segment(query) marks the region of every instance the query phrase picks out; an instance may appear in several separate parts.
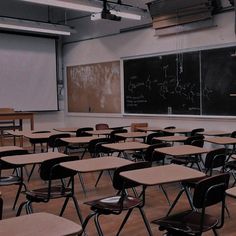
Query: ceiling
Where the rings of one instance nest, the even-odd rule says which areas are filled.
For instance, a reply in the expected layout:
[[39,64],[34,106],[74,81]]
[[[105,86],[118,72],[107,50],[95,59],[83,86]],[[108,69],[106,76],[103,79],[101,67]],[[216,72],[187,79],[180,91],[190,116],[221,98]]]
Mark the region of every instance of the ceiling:
[[[76,33],[72,35],[67,37],[63,37],[64,42],[68,42],[82,40],[120,33],[122,31],[126,31],[138,28],[146,27],[146,26],[151,24],[151,18],[148,11],[143,15],[141,20],[134,20],[126,19],[122,18],[122,21],[116,22],[109,20],[105,20],[91,21],[91,13],[50,6],[31,3],[18,0],[0,0],[0,17],[6,17],[26,20],[44,22],[59,24],[65,24],[70,26],[75,29]],[[149,0],[122,0],[122,4],[127,4],[131,6],[147,10],[146,4]],[[90,0],[96,2],[100,0]],[[110,0],[115,2],[117,0]]]

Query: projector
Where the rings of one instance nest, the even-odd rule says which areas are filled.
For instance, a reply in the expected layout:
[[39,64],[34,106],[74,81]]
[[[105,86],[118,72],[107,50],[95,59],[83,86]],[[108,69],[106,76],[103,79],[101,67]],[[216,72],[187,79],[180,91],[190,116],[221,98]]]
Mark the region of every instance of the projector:
[[91,15],[91,20],[96,20],[105,19],[115,21],[121,21],[121,17],[115,15],[110,13],[108,10],[108,12],[104,12],[104,11],[100,13],[95,13]]

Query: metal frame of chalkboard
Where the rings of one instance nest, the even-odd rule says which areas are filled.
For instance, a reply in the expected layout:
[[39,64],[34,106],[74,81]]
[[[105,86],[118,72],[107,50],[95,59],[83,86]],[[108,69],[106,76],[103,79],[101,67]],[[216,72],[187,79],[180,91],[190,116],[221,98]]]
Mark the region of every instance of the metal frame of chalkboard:
[[[183,50],[179,50],[152,54],[122,58],[123,71],[121,74],[123,77],[122,82],[123,80],[122,109],[123,115],[140,116],[171,116],[184,117],[231,118],[235,118],[236,114],[236,109],[234,109],[234,104],[236,101],[236,95],[232,96],[236,93],[236,87],[235,92],[232,90],[236,85],[233,79],[236,74],[236,56],[234,57],[236,53],[236,43],[229,43],[229,44],[209,46],[198,48],[194,48]],[[155,93],[158,93],[157,86],[155,90],[147,92],[144,94],[147,78],[148,73],[144,73],[145,68],[153,68],[151,64],[159,65],[159,74],[164,71],[163,67],[166,63],[158,64],[158,58],[170,57],[174,55],[178,56],[195,54],[199,54],[199,89],[199,107],[200,111],[198,114],[189,112],[184,114],[179,107],[174,107],[179,112],[173,111],[173,107],[167,105],[165,108],[165,112],[153,112],[152,109],[153,104],[147,99],[158,99],[158,96],[155,97]],[[136,93],[130,94],[129,85],[127,82],[127,75],[129,80],[137,84],[136,88],[139,88]],[[155,76],[157,73],[152,71],[153,75],[149,73],[149,78],[154,85],[154,79],[162,85],[163,79],[158,81]],[[137,101],[138,97],[137,94],[143,94],[138,103]],[[174,100],[178,100],[180,98],[174,93]],[[177,80],[176,78],[172,78],[172,82]],[[191,103],[189,107],[185,104],[191,111]],[[127,97],[131,100],[127,102]],[[226,54],[228,58],[224,58]],[[133,91],[135,87],[133,83]],[[149,96],[153,93],[153,97]],[[223,62],[223,68],[221,65]],[[127,67],[129,71],[127,73]],[[192,71],[190,69],[188,73]],[[132,100],[132,96],[135,98]],[[132,108],[133,104],[135,107]],[[185,64],[189,67],[187,63]]]

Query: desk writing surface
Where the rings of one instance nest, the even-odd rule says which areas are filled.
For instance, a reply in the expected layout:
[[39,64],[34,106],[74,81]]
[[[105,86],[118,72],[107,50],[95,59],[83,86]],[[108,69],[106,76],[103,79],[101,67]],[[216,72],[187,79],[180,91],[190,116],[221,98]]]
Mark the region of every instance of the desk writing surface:
[[233,132],[229,131],[226,131],[216,130],[213,130],[209,131],[200,132],[197,134],[200,134],[208,136],[224,136],[229,135]]
[[116,143],[102,144],[102,146],[110,149],[120,151],[137,150],[147,149],[150,145],[144,143],[136,142],[119,142],[121,143]]
[[20,165],[37,164],[41,163],[44,161],[56,158],[63,157],[67,156],[67,155],[62,153],[56,152],[47,152],[43,153],[36,153],[32,154],[18,155],[3,157],[0,159],[8,163],[15,165]]
[[146,132],[129,132],[125,133],[118,133],[114,135],[125,138],[144,138],[148,135],[147,134]]
[[128,179],[136,182],[143,185],[149,186],[163,184],[167,183],[180,182],[185,180],[189,180],[204,177],[205,175],[204,173],[191,168],[179,165],[171,164],[170,165],[158,166],[147,168],[129,171],[121,172],[121,174],[120,175]]
[[161,130],[167,132],[172,133],[177,133],[184,134],[191,133],[192,129],[186,128],[175,128],[171,129],[163,129]]
[[191,145],[180,145],[178,146],[166,147],[160,148],[156,148],[155,151],[168,155],[173,156],[183,156],[188,155],[201,154],[209,152],[209,150],[205,148],[193,146]]
[[19,150],[23,150],[23,148],[22,147],[14,146],[1,146],[0,149],[0,155],[2,151],[3,152],[10,151]]
[[0,235],[5,236],[57,236],[61,235],[66,236],[78,235],[82,228],[81,226],[73,222],[62,217],[47,213],[32,213],[34,214],[25,215],[17,217],[10,218],[0,221]]
[[159,127],[136,127],[137,130],[145,132],[150,131],[155,131],[153,132],[163,130],[163,128]]
[[232,197],[236,198],[236,187],[232,187],[226,190],[226,194]]
[[122,158],[110,156],[105,156],[103,157],[86,159],[82,160],[65,162],[60,164],[61,166],[77,171],[82,173],[99,171],[106,170],[115,169],[121,166],[127,165],[132,163],[133,162]]
[[230,137],[214,137],[210,138],[205,138],[205,141],[216,144],[223,145],[236,144],[236,138]]
[[108,135],[114,130],[110,129],[106,129],[108,130],[96,130],[86,131],[86,133],[93,135]]
[[98,139],[98,137],[96,136],[87,136],[83,137],[75,137],[61,138],[61,140],[69,144],[86,144],[93,140]]
[[63,127],[61,128],[54,128],[55,131],[64,132],[70,132],[68,133],[72,132],[72,133],[76,132],[79,128],[73,127]]
[[188,137],[181,135],[175,135],[171,136],[167,136],[159,137],[155,137],[152,139],[156,140],[168,142],[184,142]]

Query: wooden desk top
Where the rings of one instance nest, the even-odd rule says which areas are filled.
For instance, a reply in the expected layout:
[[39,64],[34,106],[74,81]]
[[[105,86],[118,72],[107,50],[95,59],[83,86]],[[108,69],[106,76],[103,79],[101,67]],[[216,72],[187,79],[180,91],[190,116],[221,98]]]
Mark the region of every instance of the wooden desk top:
[[184,156],[188,155],[201,154],[209,152],[209,150],[205,148],[198,147],[190,145],[180,145],[178,146],[167,147],[161,148],[156,148],[155,151],[168,155],[173,156]]
[[211,130],[213,131],[209,131],[199,132],[199,134],[200,134],[208,136],[226,136],[231,134],[233,132],[227,131],[223,131],[215,130]]
[[146,132],[129,132],[125,133],[118,133],[114,135],[125,138],[144,138],[148,135],[147,134]]
[[99,171],[104,170],[109,170],[118,168],[118,167],[126,165],[131,163],[133,162],[122,158],[111,156],[104,156],[106,157],[93,158],[75,161],[65,162],[60,164],[61,166],[77,171],[82,173]]
[[108,130],[98,130],[86,131],[86,133],[94,135],[108,135],[114,130],[110,129],[106,129]]
[[236,144],[236,138],[228,137],[214,137],[210,138],[205,138],[205,141],[216,144],[223,145]]
[[95,136],[87,136],[83,137],[75,137],[61,138],[61,140],[69,144],[86,144],[95,139],[99,139],[99,137]]
[[165,131],[171,133],[180,133],[184,134],[191,133],[192,129],[184,128],[176,128],[172,129],[162,129],[162,131]]
[[236,198],[236,187],[231,187],[233,188],[230,188],[226,190],[226,194],[232,197]]
[[54,128],[55,131],[64,132],[72,132],[72,133],[76,132],[79,128],[73,127],[65,127],[63,128]]
[[159,127],[136,127],[136,129],[144,132],[151,131],[155,131],[153,132],[163,130],[163,128]]
[[152,139],[162,141],[169,142],[184,142],[188,137],[181,135],[173,135],[175,136],[171,136],[155,137]]
[[1,152],[10,151],[19,150],[23,150],[23,148],[22,147],[14,146],[1,146],[0,149],[0,154]]
[[44,161],[56,158],[63,157],[67,156],[67,155],[62,153],[56,152],[47,152],[45,153],[38,153],[22,155],[18,155],[12,156],[2,157],[1,160],[14,165],[22,165],[35,164],[39,164],[43,162]]
[[181,182],[181,181],[204,177],[205,175],[204,173],[191,168],[179,165],[171,164],[170,165],[158,166],[147,168],[129,171],[121,172],[121,174],[120,175],[130,180],[134,181],[143,185],[148,186],[163,184],[177,182]]
[[101,145],[103,146],[110,149],[118,151],[122,151],[135,150],[140,150],[147,149],[150,145],[144,143],[136,142],[122,142],[118,143],[114,143],[106,144]]
[[52,214],[46,213],[36,213],[32,214],[26,215],[11,218],[0,221],[0,235],[5,236],[44,236],[42,235],[49,236],[56,236],[60,235],[67,236],[78,235],[82,230],[81,226],[67,219]]

